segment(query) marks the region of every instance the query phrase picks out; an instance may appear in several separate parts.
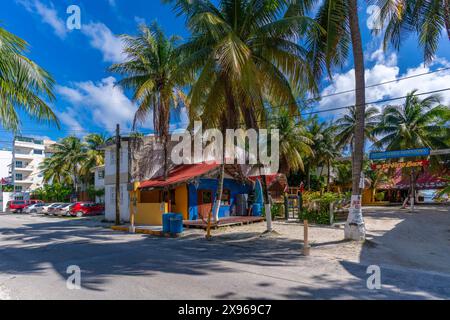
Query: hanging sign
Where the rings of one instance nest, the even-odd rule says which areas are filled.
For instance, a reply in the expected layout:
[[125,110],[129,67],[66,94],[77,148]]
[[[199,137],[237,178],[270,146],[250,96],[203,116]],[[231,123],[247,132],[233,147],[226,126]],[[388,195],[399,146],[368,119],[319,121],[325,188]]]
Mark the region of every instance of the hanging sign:
[[379,170],[398,169],[416,167],[424,167],[429,165],[429,161],[427,160],[421,160],[419,161],[398,162],[391,163],[375,164],[371,166],[373,171],[374,170]]
[[431,152],[431,149],[427,148],[420,148],[422,149],[401,150],[397,151],[379,152],[371,153],[370,156],[370,160],[382,160],[399,158],[416,157],[422,157],[430,156]]

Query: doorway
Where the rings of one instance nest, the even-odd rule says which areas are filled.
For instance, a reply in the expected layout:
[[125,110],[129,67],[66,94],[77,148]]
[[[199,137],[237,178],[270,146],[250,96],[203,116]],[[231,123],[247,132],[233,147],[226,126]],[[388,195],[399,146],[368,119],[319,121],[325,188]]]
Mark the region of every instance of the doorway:
[[205,220],[208,219],[208,216],[212,209],[213,201],[213,194],[211,190],[199,190],[198,193],[198,213],[199,219]]

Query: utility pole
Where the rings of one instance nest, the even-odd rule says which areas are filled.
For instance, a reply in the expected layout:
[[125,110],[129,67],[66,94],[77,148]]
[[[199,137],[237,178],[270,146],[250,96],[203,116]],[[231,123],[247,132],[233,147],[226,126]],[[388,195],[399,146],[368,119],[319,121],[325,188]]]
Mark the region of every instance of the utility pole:
[[120,225],[120,161],[121,143],[120,130],[120,126],[121,125],[117,124],[116,131],[116,150],[115,155],[116,153],[116,173],[115,178],[116,176],[115,187],[115,223],[116,225]]

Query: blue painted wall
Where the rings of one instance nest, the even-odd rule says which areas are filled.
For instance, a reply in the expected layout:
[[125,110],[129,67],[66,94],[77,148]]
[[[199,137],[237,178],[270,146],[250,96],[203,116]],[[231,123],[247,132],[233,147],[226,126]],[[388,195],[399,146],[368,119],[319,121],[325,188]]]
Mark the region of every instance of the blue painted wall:
[[[189,202],[189,220],[195,220],[199,219],[198,214],[198,190],[211,190],[214,198],[216,193],[218,185],[218,181],[215,179],[200,179],[198,189],[192,184],[188,184]],[[230,190],[230,206],[220,206],[219,217],[221,218],[230,216],[238,194],[248,194],[252,191],[253,185],[244,185],[240,182],[232,179],[224,179],[224,189]]]

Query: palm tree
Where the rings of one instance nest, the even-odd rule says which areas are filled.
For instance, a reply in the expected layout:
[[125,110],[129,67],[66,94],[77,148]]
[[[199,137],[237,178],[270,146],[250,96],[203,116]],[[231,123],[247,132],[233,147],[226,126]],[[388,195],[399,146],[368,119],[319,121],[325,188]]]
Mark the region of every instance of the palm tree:
[[[315,88],[315,80],[312,76],[307,59],[307,51],[297,42],[304,33],[316,26],[310,18],[304,16],[305,9],[303,2],[274,0],[268,1],[236,1],[222,0],[218,1],[200,0],[172,0],[177,13],[186,17],[188,27],[192,35],[189,41],[179,48],[184,55],[183,69],[188,73],[194,72],[199,75],[190,92],[190,114],[192,120],[200,119],[209,127],[220,128],[223,132],[228,128],[258,128],[260,124],[266,121],[266,105],[284,105],[293,113],[298,111],[294,93]],[[217,190],[214,216],[217,217],[223,188],[224,164],[219,172],[219,185]]]
[[369,162],[368,162],[366,167],[364,171],[366,179],[370,182],[371,196],[371,202],[375,202],[376,192],[380,185],[381,184],[386,182],[389,180],[387,175],[385,172],[378,170],[372,170],[371,165],[374,163],[371,161]]
[[355,74],[355,117],[356,121],[355,126],[353,158],[353,178],[352,193],[353,197],[351,214],[349,216],[349,220],[346,226],[345,237],[351,239],[360,240],[365,237],[365,232],[364,223],[360,206],[357,204],[361,196],[360,182],[363,166],[365,134],[364,124],[366,104],[365,83],[365,69],[361,33],[359,24],[358,9],[358,0],[326,0],[322,1],[307,1],[311,8],[316,8],[312,5],[318,2],[319,6],[317,11],[316,20],[326,31],[326,35],[316,34],[311,31],[309,39],[311,63],[314,69],[314,73],[319,79],[325,70],[331,75],[331,68],[336,65],[341,66],[347,58],[351,44],[352,49]]
[[167,178],[169,169],[167,146],[169,135],[170,109],[182,105],[187,106],[187,100],[183,92],[182,88],[190,82],[190,73],[180,72],[181,55],[176,52],[176,42],[180,39],[175,36],[168,38],[155,22],[151,26],[141,25],[138,36],[123,35],[122,39],[125,45],[124,52],[127,56],[127,61],[111,66],[109,70],[125,77],[117,83],[126,89],[134,90],[133,100],[138,106],[134,121],[134,126],[145,121],[151,111],[153,118],[153,124],[156,135],[160,137],[165,150],[164,159],[164,177]]
[[[356,118],[356,110],[355,106],[348,107],[348,113],[344,115],[334,123],[337,132],[336,139],[337,147],[344,150],[347,148],[349,148],[353,155],[353,147],[355,138]],[[378,118],[379,112],[377,108],[373,107],[369,107],[366,111],[365,116],[365,139],[370,141],[375,142],[376,140],[372,133],[373,129],[375,128],[378,123]]]
[[84,140],[86,148],[86,156],[81,166],[81,175],[87,180],[92,177],[92,169],[96,167],[104,164],[105,158],[104,151],[99,148],[105,144],[107,140],[105,136],[101,134],[92,134],[88,134],[88,135],[84,137]]
[[86,158],[86,149],[83,143],[79,138],[72,136],[65,138],[60,140],[54,147],[54,153],[52,157],[60,171],[61,170],[67,172],[70,178],[70,182],[73,186],[76,193],[78,193],[78,185],[80,181],[82,164]]
[[52,183],[68,184],[72,181],[69,172],[65,170],[65,165],[57,158],[52,156],[52,157],[45,158],[43,162],[39,165],[39,169],[40,169],[43,175],[43,183],[49,183],[54,184]]
[[335,127],[331,124],[327,122],[320,122],[316,116],[309,120],[308,132],[312,135],[313,147],[313,155],[309,162],[310,166],[308,169],[308,189],[310,185],[310,177],[311,167],[316,168],[320,167],[321,171],[319,175],[321,178],[324,168],[327,167],[327,189],[330,190],[331,182],[331,166],[334,159],[339,156],[339,153],[334,142],[335,131]]
[[336,178],[334,179],[334,183],[338,190],[338,193],[345,192],[346,192],[348,187],[351,185],[352,181],[352,165],[350,161],[346,161],[348,162],[339,162],[334,165],[334,167],[336,171]]
[[54,81],[50,74],[24,55],[28,45],[25,41],[7,31],[0,27],[0,123],[5,129],[17,132],[20,128],[20,122],[18,110],[22,110],[32,117],[40,121],[55,122],[59,129],[59,123],[55,115],[45,100],[54,101],[54,96],[52,92]]
[[[450,120],[450,110],[448,106],[441,105],[439,96],[432,95],[424,99],[421,99],[415,95],[416,90],[407,95],[406,101],[403,105],[391,106],[387,106],[382,113],[381,120],[377,128],[374,129],[373,133],[382,137],[374,145],[375,148],[385,148],[388,150],[394,150],[411,149],[425,147],[432,149],[445,149],[450,147],[450,127],[447,125]],[[407,172],[411,177],[411,186],[410,195],[414,198],[416,174],[414,168]]]
[[274,114],[274,120],[272,120],[272,129],[278,129],[280,137],[280,171],[285,173],[301,171],[305,169],[303,158],[314,155],[311,146],[315,143],[311,140],[310,135],[307,131],[303,121],[296,121],[296,118],[292,117],[287,109],[283,108]]
[[449,144],[450,128],[445,125],[450,119],[450,114],[449,107],[440,104],[440,98],[436,95],[432,95],[424,99],[420,99],[416,94],[417,90],[409,93],[403,105],[396,105],[388,106],[383,110],[379,124],[372,133],[381,137],[374,145],[375,148],[385,148],[388,150],[398,150],[425,147],[433,149],[442,149],[449,148]]
[[444,28],[450,41],[450,2],[446,0],[419,1],[415,0],[378,0],[374,3],[381,7],[380,22],[384,23],[385,31],[384,44],[385,50],[390,42],[396,50],[399,50],[400,45],[406,34],[412,31],[417,32],[419,44],[424,49],[424,58],[425,62],[431,62],[433,59],[437,50],[440,39],[443,35],[442,31]]

